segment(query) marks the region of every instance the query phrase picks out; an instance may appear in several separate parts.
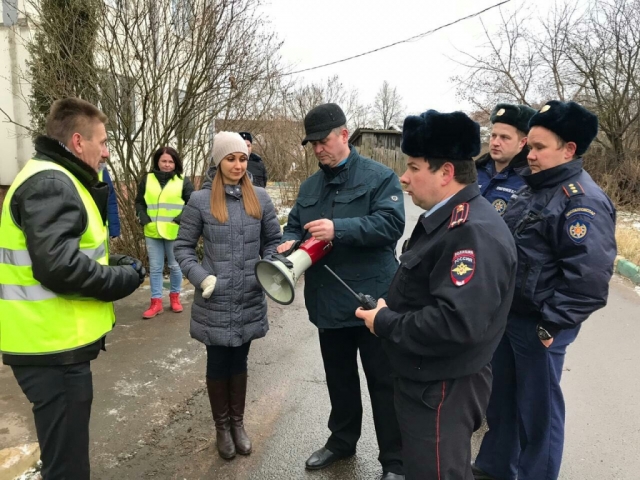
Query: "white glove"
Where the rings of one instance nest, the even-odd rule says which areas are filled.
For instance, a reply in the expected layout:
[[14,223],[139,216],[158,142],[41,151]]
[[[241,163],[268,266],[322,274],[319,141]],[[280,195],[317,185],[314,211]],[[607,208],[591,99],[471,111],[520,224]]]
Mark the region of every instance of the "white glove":
[[214,275],[209,275],[201,282],[200,288],[203,290],[202,297],[206,299],[210,298],[215,288],[216,283],[217,279]]

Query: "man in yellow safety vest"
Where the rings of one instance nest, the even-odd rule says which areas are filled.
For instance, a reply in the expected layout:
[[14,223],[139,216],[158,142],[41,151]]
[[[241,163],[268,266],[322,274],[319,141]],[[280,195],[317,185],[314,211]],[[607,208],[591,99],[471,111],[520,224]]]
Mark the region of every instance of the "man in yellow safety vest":
[[46,134],[35,139],[36,154],[18,174],[5,199],[0,220],[0,351],[3,355],[3,363],[10,366],[21,388],[33,407],[36,430],[41,450],[43,480],[67,479],[84,480],[90,478],[89,455],[89,422],[93,392],[90,363],[104,347],[105,337],[116,321],[112,302],[130,295],[142,283],[145,273],[140,261],[123,255],[109,255],[106,219],[108,186],[99,180],[97,172],[102,157],[108,157],[106,123],[107,117],[93,105],[77,98],[67,98],[53,103],[46,124]]

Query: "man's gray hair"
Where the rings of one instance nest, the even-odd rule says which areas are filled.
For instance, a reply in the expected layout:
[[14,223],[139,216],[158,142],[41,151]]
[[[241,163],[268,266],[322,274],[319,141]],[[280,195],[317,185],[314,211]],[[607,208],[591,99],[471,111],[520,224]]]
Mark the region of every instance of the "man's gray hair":
[[346,124],[341,126],[340,126],[333,129],[331,132],[337,135],[340,135],[341,132],[344,128],[349,134],[349,131]]

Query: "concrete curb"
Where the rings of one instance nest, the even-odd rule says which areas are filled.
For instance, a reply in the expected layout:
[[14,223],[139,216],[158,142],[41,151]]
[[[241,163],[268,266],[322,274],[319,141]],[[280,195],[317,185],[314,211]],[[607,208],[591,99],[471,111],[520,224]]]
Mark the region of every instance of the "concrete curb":
[[615,272],[624,277],[627,278],[636,284],[640,286],[640,267],[631,262],[623,257],[617,256],[615,264]]
[[0,480],[12,480],[36,465],[40,458],[40,452],[38,443],[32,443],[17,447],[7,448],[0,450]]

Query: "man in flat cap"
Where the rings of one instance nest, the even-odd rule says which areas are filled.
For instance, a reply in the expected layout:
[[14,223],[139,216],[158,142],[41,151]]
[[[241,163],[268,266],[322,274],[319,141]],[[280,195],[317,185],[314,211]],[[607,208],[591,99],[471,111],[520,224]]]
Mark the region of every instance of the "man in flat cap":
[[490,117],[492,128],[490,139],[490,151],[476,161],[478,176],[478,183],[481,193],[494,207],[502,216],[512,195],[524,185],[524,181],[515,170],[527,166],[528,147],[526,146],[529,120],[537,111],[525,105],[516,105],[500,103],[494,107]]
[[583,169],[582,156],[598,132],[598,118],[576,102],[548,101],[530,120],[528,165],[522,174],[527,185],[509,205],[503,218],[514,236],[518,252],[518,270],[516,276],[516,290],[505,334],[493,358],[493,392],[487,412],[488,429],[474,466],[474,478],[486,480],[554,480],[558,478],[563,450],[565,406],[560,383],[566,349],[575,339],[584,320],[606,304],[616,251],[615,230],[615,209],[609,198]]
[[400,259],[401,265],[389,288],[388,305],[380,298],[376,309],[367,311],[359,309],[356,313],[373,333],[381,338],[395,371],[395,405],[402,434],[406,478],[411,480],[436,479],[471,479],[471,435],[481,426],[491,391],[491,357],[503,334],[514,291],[517,256],[513,237],[497,212],[480,194],[473,157],[480,151],[479,125],[462,112],[444,113],[430,110],[418,116],[409,116],[404,121],[402,150],[407,156],[407,170],[400,179],[415,204],[427,211],[418,221]]
[[266,167],[261,157],[252,151],[252,146],[253,138],[251,133],[246,131],[239,132],[239,134],[245,141],[248,149],[249,155],[247,166],[247,169],[251,175],[253,185],[266,188],[267,182],[267,172]]
[[395,254],[396,245],[403,233],[405,224],[403,195],[397,175],[390,169],[370,159],[361,156],[348,142],[349,135],[344,114],[338,105],[329,102],[312,109],[304,118],[305,136],[301,144],[310,142],[321,169],[301,184],[297,200],[289,216],[278,252],[287,252],[296,241],[303,241],[311,237],[334,243],[332,251],[305,272],[305,300],[310,320],[318,327],[320,346],[331,403],[331,412],[328,424],[331,434],[324,447],[313,453],[306,462],[306,468],[312,470],[324,468],[338,460],[353,455],[360,436],[363,412],[357,358],[359,350],[370,396],[384,480],[403,479],[402,449],[400,432],[393,404],[393,383],[391,366],[380,339],[371,334],[354,313],[359,304],[344,287],[325,270],[324,265],[329,265],[353,290],[377,297],[385,296],[398,264]]

